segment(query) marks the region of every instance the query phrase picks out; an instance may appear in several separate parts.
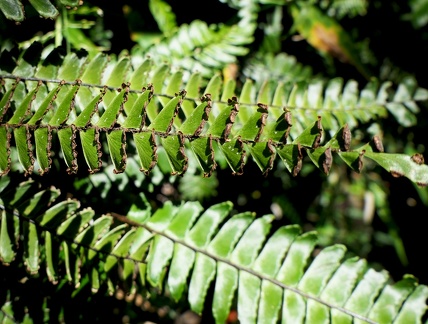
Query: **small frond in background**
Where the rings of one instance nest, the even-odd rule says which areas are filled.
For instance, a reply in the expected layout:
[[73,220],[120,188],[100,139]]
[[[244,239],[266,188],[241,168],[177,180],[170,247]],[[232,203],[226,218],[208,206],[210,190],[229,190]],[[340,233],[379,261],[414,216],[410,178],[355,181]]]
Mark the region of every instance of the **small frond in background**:
[[428,6],[428,1],[424,0],[412,0],[408,2],[410,7],[410,12],[403,14],[403,19],[408,20],[411,22],[414,27],[414,28],[419,29],[424,27],[428,22],[428,12],[427,14]]

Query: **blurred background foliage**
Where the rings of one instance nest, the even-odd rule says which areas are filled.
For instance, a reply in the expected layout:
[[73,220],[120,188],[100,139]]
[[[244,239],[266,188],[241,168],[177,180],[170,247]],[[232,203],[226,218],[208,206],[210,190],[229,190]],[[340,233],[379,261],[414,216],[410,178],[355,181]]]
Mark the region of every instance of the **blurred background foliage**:
[[[254,4],[257,9],[257,24],[253,39],[248,41],[249,52],[223,68],[224,78],[236,78],[239,85],[249,75],[260,85],[267,77],[276,80],[284,80],[288,75],[279,73],[272,60],[280,52],[286,63],[299,70],[292,82],[314,78],[331,78],[339,76],[345,80],[354,79],[363,84],[371,77],[398,83],[406,76],[413,75],[421,87],[428,88],[428,0],[403,1],[359,0],[320,0],[304,1],[313,5],[307,9],[298,1],[275,0],[245,1],[231,0],[183,1],[161,0],[139,1],[132,0],[114,1],[87,0],[75,8],[58,7],[59,15],[54,19],[42,19],[29,3],[23,1],[26,19],[17,25],[0,14],[0,45],[2,49],[25,48],[35,41],[40,41],[46,47],[64,46],[68,51],[84,49],[91,55],[103,51],[114,56],[129,53],[141,55],[174,34],[183,25],[199,20],[216,29],[236,24],[238,10]],[[158,164],[149,177],[138,171],[137,163],[129,157],[125,174],[115,175],[108,166],[100,172],[89,176],[86,170],[80,170],[76,176],[58,176],[53,170],[42,177],[32,176],[43,183],[56,186],[64,196],[78,198],[84,206],[90,206],[98,212],[128,213],[148,205],[154,210],[165,201],[199,200],[205,208],[215,203],[230,200],[234,203],[236,212],[253,211],[260,215],[272,213],[278,218],[277,226],[292,223],[301,224],[305,230],[316,229],[320,234],[320,246],[342,243],[347,245],[350,252],[365,258],[375,267],[388,269],[394,279],[405,273],[413,273],[424,285],[428,283],[427,270],[423,255],[428,212],[428,188],[420,188],[404,178],[398,178],[367,162],[361,174],[357,174],[338,161],[327,177],[308,162],[297,177],[292,177],[278,158],[273,170],[264,177],[255,163],[249,160],[242,176],[232,176],[230,169],[219,166],[211,177],[203,178],[192,164],[184,177],[169,176],[168,165]],[[413,154],[417,152],[426,155],[428,109],[424,104],[418,116],[418,124],[409,128],[400,126],[391,118],[361,126],[353,135],[355,142],[365,143],[375,135],[381,135],[386,152]],[[133,318],[140,316],[139,312],[152,312],[155,322],[167,321],[186,309],[185,305],[163,308],[149,308],[163,303],[159,296],[148,304],[140,300],[133,303],[123,303],[124,296],[117,296],[112,311]],[[23,174],[14,173],[11,180],[21,181]],[[102,297],[93,297],[99,305],[106,305]],[[7,270],[1,269],[2,277],[8,277]]]

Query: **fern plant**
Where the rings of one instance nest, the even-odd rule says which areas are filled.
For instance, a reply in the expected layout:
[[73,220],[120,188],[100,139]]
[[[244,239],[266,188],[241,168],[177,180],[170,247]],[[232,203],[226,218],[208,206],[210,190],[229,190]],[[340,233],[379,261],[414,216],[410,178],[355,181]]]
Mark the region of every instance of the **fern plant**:
[[[249,211],[236,212],[230,200],[208,206],[196,201],[173,202],[167,199],[157,206],[149,198],[155,186],[177,176],[215,177],[219,170],[242,176],[251,163],[265,176],[283,169],[295,178],[307,166],[327,175],[336,167],[363,174],[365,165],[376,165],[397,177],[403,176],[420,187],[428,185],[428,168],[421,153],[406,154],[385,152],[380,133],[371,132],[386,119],[404,128],[416,125],[420,106],[428,97],[428,91],[418,85],[414,77],[407,75],[397,83],[374,78],[364,81],[315,75],[310,67],[296,62],[295,56],[273,50],[280,43],[281,19],[288,9],[298,31],[325,57],[334,56],[355,66],[365,77],[358,53],[337,21],[346,16],[364,15],[367,9],[366,1],[301,2],[253,0],[225,2],[232,8],[237,9],[235,18],[228,24],[209,25],[199,20],[178,26],[171,5],[161,0],[152,0],[149,7],[160,28],[159,42],[140,44],[117,55],[82,51],[52,44],[41,38],[24,48],[2,47],[0,59],[0,256],[3,278],[0,300],[2,321],[75,321],[84,317],[69,314],[73,306],[55,305],[50,294],[44,294],[36,306],[23,297],[8,267],[43,285],[49,280],[50,292],[72,299],[79,295],[91,301],[85,290],[96,296],[124,291],[132,296],[168,296],[176,303],[185,300],[191,310],[221,323],[230,321],[231,311],[236,310],[241,323],[353,323],[418,323],[425,316],[428,288],[410,274],[395,283],[385,270],[377,271],[363,259],[349,253],[342,243],[319,249],[316,231],[303,231],[301,226],[278,224],[273,214],[258,216]],[[98,173],[106,186],[100,199],[122,195],[115,210],[97,210],[85,196],[77,197],[77,187],[86,187],[86,194],[93,198]],[[53,18],[74,4],[32,0],[31,5],[41,16]],[[263,46],[252,52],[258,21],[264,10],[272,10],[272,20],[265,25]],[[2,1],[1,9],[8,19],[22,21],[24,12],[18,1]],[[45,183],[53,174],[74,186],[57,188]],[[136,194],[125,187],[130,182],[141,191]],[[241,78],[235,72],[238,62],[243,64]],[[313,19],[315,28],[301,23]],[[129,203],[131,207],[126,211],[119,206]],[[123,185],[113,181],[123,178]]]

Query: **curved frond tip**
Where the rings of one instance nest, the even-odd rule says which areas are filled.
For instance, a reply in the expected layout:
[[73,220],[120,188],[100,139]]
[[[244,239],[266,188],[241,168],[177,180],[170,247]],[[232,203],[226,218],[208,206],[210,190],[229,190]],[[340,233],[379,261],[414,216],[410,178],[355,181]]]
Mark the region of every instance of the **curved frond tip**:
[[[352,323],[355,319],[371,323],[418,323],[425,312],[428,287],[419,284],[412,275],[392,284],[386,271],[377,272],[368,267],[364,259],[346,257],[346,248],[342,245],[334,245],[320,251],[316,250],[317,236],[314,232],[302,233],[298,225],[283,226],[272,232],[273,215],[258,217],[248,212],[230,216],[232,203],[224,202],[203,210],[199,203],[188,202],[178,207],[168,203],[152,214],[149,206],[139,219],[114,214],[97,217],[91,209],[80,209],[78,201],[70,200],[53,203],[59,194],[55,189],[39,190],[32,180],[22,183],[17,187],[10,185],[3,177],[1,184],[0,258],[3,264],[13,264],[18,250],[24,246],[27,269],[30,273],[38,273],[41,263],[45,264],[49,278],[54,283],[63,280],[71,281],[77,287],[86,280],[94,292],[109,281],[112,290],[120,280],[132,294],[150,286],[166,290],[174,300],[187,298],[193,311],[201,313],[207,298],[212,299],[212,313],[217,323],[224,323],[235,301],[240,322],[281,322],[302,323],[329,322]],[[56,255],[59,245],[68,252]],[[78,271],[71,271],[70,264],[79,266]],[[119,221],[118,225],[112,225],[113,216]],[[59,262],[53,263],[51,258],[58,258]],[[39,239],[38,245],[31,242]],[[60,273],[67,274],[62,279]]]

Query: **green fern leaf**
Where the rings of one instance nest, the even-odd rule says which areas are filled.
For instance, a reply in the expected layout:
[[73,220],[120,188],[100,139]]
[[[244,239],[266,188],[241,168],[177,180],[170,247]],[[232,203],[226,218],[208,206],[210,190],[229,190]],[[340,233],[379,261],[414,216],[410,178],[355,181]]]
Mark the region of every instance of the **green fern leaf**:
[[[10,252],[14,253],[23,246],[29,273],[37,273],[41,258],[45,260],[51,282],[55,283],[61,267],[65,267],[69,280],[73,280],[78,290],[89,283],[94,293],[104,285],[112,286],[117,281],[127,281],[132,289],[146,289],[147,285],[163,287],[165,283],[174,299],[179,300],[186,294],[192,309],[200,314],[210,291],[209,287],[214,284],[212,311],[217,323],[224,322],[232,305],[232,301],[236,299],[239,320],[256,322],[285,320],[307,322],[327,322],[331,320],[345,323],[356,321],[405,323],[408,319],[418,322],[426,310],[427,286],[418,285],[415,278],[409,275],[394,284],[387,283],[388,275],[385,271],[377,272],[367,267],[366,261],[356,258],[345,258],[346,248],[340,244],[323,249],[316,257],[312,257],[317,239],[315,232],[302,233],[297,225],[285,226],[271,232],[272,214],[255,219],[253,213],[243,213],[228,217],[233,205],[228,202],[215,205],[204,211],[198,203],[187,203],[177,208],[169,203],[159,209],[144,223],[135,223],[117,214],[118,220],[127,222],[112,227],[112,216],[102,216],[88,223],[95,216],[91,210],[79,210],[78,202],[70,200],[60,202],[47,209],[46,204],[35,204],[43,197],[49,201],[57,197],[55,190],[38,192],[32,181],[27,181],[16,188],[6,181],[2,181],[0,242],[2,262],[12,266],[18,260],[7,259]],[[22,222],[24,235],[19,238],[25,244],[13,247],[15,234]],[[139,284],[131,280],[135,269],[142,280]],[[119,264],[123,264],[126,271],[119,271]],[[138,270],[130,265],[138,263]],[[16,208],[16,212],[7,212]]]
[[[418,87],[413,79],[404,79],[393,93],[390,82],[380,85],[375,81],[369,82],[360,93],[355,81],[348,81],[345,86],[339,77],[326,83],[316,79],[308,83],[302,82],[294,84],[264,82],[260,85],[247,79],[241,90],[236,88],[236,82],[230,80],[223,85],[220,75],[214,75],[205,88],[200,88],[200,74],[193,74],[186,85],[184,73],[179,71],[171,74],[167,64],[155,65],[148,59],[134,69],[131,58],[122,56],[107,63],[105,56],[100,55],[91,60],[73,53],[66,55],[58,69],[50,69],[50,73],[57,71],[58,75],[48,80],[31,77],[17,78],[22,73],[37,75],[44,65],[30,60],[30,54],[40,53],[40,45],[35,44],[24,53],[22,62],[13,69],[14,75],[2,75],[5,81],[2,89],[0,137],[4,154],[0,160],[1,174],[7,173],[11,166],[11,148],[12,134],[20,163],[25,172],[32,173],[36,159],[42,174],[48,171],[52,163],[53,138],[58,137],[61,150],[70,173],[77,172],[77,156],[80,146],[91,173],[98,171],[106,160],[102,155],[109,154],[116,174],[126,171],[128,155],[133,153],[139,157],[141,170],[148,174],[159,163],[166,172],[181,174],[187,171],[190,147],[205,175],[209,176],[217,166],[218,152],[222,153],[233,173],[241,174],[248,158],[252,157],[263,173],[271,170],[277,154],[283,160],[289,171],[296,175],[301,168],[305,150],[315,165],[326,173],[331,169],[335,152],[354,170],[361,171],[364,150],[368,159],[372,154],[365,148],[350,151],[350,130],[362,122],[367,122],[387,115],[389,110],[403,126],[410,126],[415,122],[418,109],[416,100],[427,100],[427,91]],[[422,185],[428,182],[423,175],[426,166],[405,162],[401,156],[383,153],[373,155],[373,160],[394,174],[401,174]],[[320,145],[325,131],[330,139],[326,144]],[[108,141],[105,149],[101,143],[104,132]],[[181,87],[188,88],[195,97],[189,97]],[[138,87],[127,82],[128,78],[137,81]],[[345,142],[343,127],[348,129]],[[148,87],[139,88],[142,83]]]
[[402,17],[405,21],[406,20],[410,21],[415,29],[419,29],[425,26],[428,22],[428,18],[426,8],[428,7],[428,3],[426,1],[422,0],[413,0],[409,2],[410,10],[410,12],[403,14]]
[[17,0],[2,0],[0,3],[1,12],[2,11],[6,18],[17,21],[23,21],[24,19],[24,12],[22,4]]
[[0,241],[0,258],[3,264],[8,265],[15,259],[16,251],[15,242],[15,229],[16,224],[13,224],[15,220],[13,214],[6,211],[7,210],[2,210],[1,222]]
[[162,31],[165,36],[168,36],[173,33],[173,32],[176,27],[176,18],[169,5],[165,2],[161,0],[150,0],[149,3],[150,12],[151,12],[158,25],[159,29]]
[[220,70],[230,63],[236,63],[236,56],[242,56],[248,53],[248,49],[244,47],[252,42],[253,39],[252,34],[256,27],[255,23],[254,19],[242,19],[240,24],[232,25],[234,26],[219,25],[214,28],[199,20],[192,21],[189,25],[185,24],[178,27],[172,35],[147,49],[142,49],[137,46],[132,50],[133,55],[140,55],[143,51],[159,63],[164,61],[168,61],[174,66],[178,67],[186,71],[193,72],[199,71],[206,78],[210,78],[214,70]]

